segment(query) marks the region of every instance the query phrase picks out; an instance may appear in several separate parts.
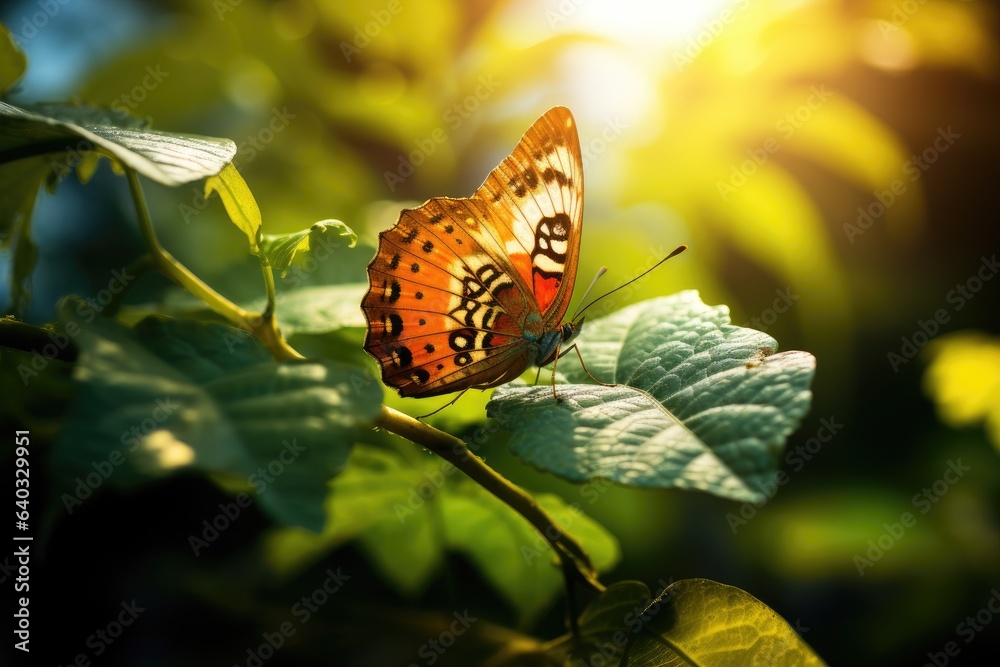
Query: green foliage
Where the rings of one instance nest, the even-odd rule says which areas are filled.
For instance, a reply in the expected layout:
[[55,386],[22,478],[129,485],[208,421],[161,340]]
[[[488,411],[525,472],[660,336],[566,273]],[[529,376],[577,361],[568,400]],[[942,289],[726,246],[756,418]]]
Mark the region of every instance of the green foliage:
[[[464,553],[516,612],[522,623],[528,626],[554,602],[564,581],[548,545],[526,521],[480,487],[463,478],[454,465],[426,456],[415,464],[397,454],[368,444],[355,447],[347,470],[332,482],[327,508],[331,518],[322,535],[316,537],[298,529],[281,529],[268,538],[268,559],[277,570],[287,575],[305,568],[336,545],[357,538],[385,578],[410,596],[421,592],[442,567],[446,550]],[[583,544],[599,571],[608,571],[620,558],[615,538],[576,507],[551,494],[539,494],[534,499],[566,530]]]
[[792,627],[771,609],[743,590],[704,579],[689,579],[673,583],[645,608],[640,620],[649,619],[643,630],[627,648],[622,661],[622,667],[657,667],[671,665],[729,665],[747,663],[749,655],[757,664],[819,666],[824,664],[802,640]]
[[933,398],[942,421],[954,427],[959,427],[983,422],[989,437],[995,448],[1000,452],[1000,339],[988,336],[976,331],[964,331],[937,339],[927,351],[932,359],[924,379],[925,392]]
[[777,341],[761,332],[730,325],[727,307],[703,305],[695,291],[639,303],[585,325],[577,343],[591,373],[599,380],[614,386],[587,385],[588,375],[575,359],[568,358],[559,367],[569,381],[582,384],[556,385],[561,402],[554,401],[550,386],[521,387],[510,385],[499,388],[488,406],[488,414],[513,431],[510,448],[526,462],[579,483],[600,476],[625,485],[700,489],[737,500],[759,500],[765,496],[758,488],[775,474],[784,442],[808,410],[815,359],[805,352],[772,353]]
[[282,324],[282,330],[286,335],[303,334],[320,334],[333,332],[345,328],[359,329],[365,327],[365,321],[359,305],[367,288],[367,284],[344,284],[304,287],[282,293],[277,305],[277,315]]
[[247,237],[251,253],[258,254],[261,240],[263,222],[259,208],[248,186],[233,164],[226,164],[221,170],[206,179],[204,193],[206,199],[214,192],[218,194],[230,219]]
[[282,276],[286,275],[287,269],[295,262],[302,263],[304,255],[318,244],[322,247],[330,247],[331,243],[327,238],[336,236],[345,237],[349,240],[348,247],[353,248],[357,242],[357,234],[344,223],[338,220],[325,220],[313,224],[307,229],[289,234],[277,235],[265,235],[261,243],[261,249],[274,269],[282,272]]
[[650,601],[650,591],[646,585],[637,581],[620,581],[611,585],[585,607],[578,618],[579,636],[575,637],[571,634],[561,637],[550,646],[549,652],[564,665],[591,664],[596,661],[592,657],[600,656],[614,664],[620,660],[632,632],[641,629],[641,614]]
[[822,662],[788,623],[768,607],[742,590],[705,579],[686,579],[666,585],[653,600],[646,585],[635,581],[621,581],[607,588],[584,609],[579,618],[579,637],[564,636],[551,645],[549,653],[567,667],[602,664],[630,667],[704,666],[746,664],[822,666]]
[[217,174],[235,156],[236,146],[231,140],[165,133],[145,128],[146,122],[113,109],[76,104],[45,103],[25,110],[0,101],[0,237],[13,251],[11,286],[14,312],[21,312],[27,304],[30,278],[37,260],[37,249],[31,237],[30,222],[36,196],[42,184],[48,182],[50,193],[61,178],[74,172],[84,184],[93,175],[99,155],[112,158],[114,164],[124,165],[160,183],[176,186]]
[[[25,306],[37,254],[29,229],[34,202],[43,183],[51,190],[70,172],[86,185],[104,156],[117,174],[127,174],[147,251],[130,269],[162,271],[234,328],[207,321],[186,306],[122,315],[120,294],[105,311],[73,296],[60,303],[58,323],[46,329],[0,322],[0,334],[18,350],[1,361],[25,383],[69,403],[50,455],[53,492],[69,515],[103,486],[134,492],[177,473],[208,478],[229,494],[250,493],[273,524],[257,539],[266,575],[289,580],[322,563],[335,548],[354,542],[384,581],[405,597],[420,597],[449,572],[449,559],[458,553],[511,610],[520,629],[535,626],[566,590],[569,634],[546,643],[505,630],[497,656],[522,652],[568,665],[585,664],[596,649],[624,665],[711,664],[792,659],[802,664],[822,664],[775,613],[744,592],[704,580],[678,581],[652,602],[644,584],[625,581],[605,589],[597,578],[623,560],[618,539],[579,507],[552,493],[527,494],[491,469],[453,438],[393,411],[357,349],[365,322],[357,306],[367,286],[358,282],[300,285],[277,293],[273,272],[310,267],[323,253],[343,259],[359,236],[340,220],[325,220],[295,233],[267,234],[258,200],[237,167],[237,145],[231,140],[153,130],[121,108],[57,103],[18,107],[0,101],[0,232],[13,247],[12,281],[15,309]],[[586,325],[578,344],[599,384],[571,356],[563,360],[558,402],[549,386],[498,388],[485,412],[510,431],[510,449],[526,463],[576,483],[602,477],[625,486],[697,489],[735,500],[759,501],[758,487],[773,478],[785,440],[808,410],[815,359],[805,352],[774,353],[778,343],[763,332],[730,325],[727,308],[705,306],[694,291],[641,302]],[[225,298],[159,246],[137,176],[174,188],[202,181],[205,200],[214,192],[263,268],[264,297],[248,311]],[[747,189],[744,209],[721,217],[766,226],[781,217],[781,261],[802,245],[831,277],[808,203],[777,172],[758,181],[780,188]],[[427,92],[436,87],[428,80],[407,87],[409,113],[382,103],[377,124],[364,94],[339,98],[330,114],[363,130],[392,128],[390,148],[440,143],[442,119]],[[293,194],[309,182],[338,184],[339,207],[357,209],[373,189],[341,156],[307,159],[308,173],[276,178]],[[448,62],[450,56],[414,44],[446,35],[452,50],[459,51],[459,26],[443,2],[429,14],[440,19],[439,34],[416,28],[406,56],[423,65]],[[549,58],[577,39],[564,35],[507,60],[501,80]],[[23,73],[24,62],[4,29],[0,41],[0,90],[9,88]],[[334,77],[326,68],[290,67],[283,82],[307,99],[322,95],[309,77]],[[29,369],[41,358],[31,345],[55,340],[66,356],[41,373]],[[186,47],[213,50],[217,23],[185,33]],[[471,76],[454,87],[479,105],[480,89],[500,86]],[[244,31],[262,25],[261,14],[249,8],[227,19]],[[272,141],[297,114],[275,109],[267,127]],[[219,86],[192,75],[189,80],[206,104]],[[895,156],[887,138],[871,127],[865,137],[886,156]],[[288,341],[313,338],[319,353],[305,359]],[[253,141],[240,143],[240,157],[249,162],[265,147]],[[368,19],[342,8],[331,10],[330,22]],[[390,434],[404,435],[438,455],[427,456]],[[766,208],[767,193],[784,194],[784,208]],[[649,180],[636,176],[632,195],[646,197]],[[291,205],[296,214],[273,216],[296,229],[302,211]],[[235,68],[254,68],[253,42]],[[368,72],[369,96],[387,82]],[[858,169],[847,150],[834,162]],[[308,62],[307,54],[296,50],[287,62]],[[267,81],[259,67],[246,80]],[[348,62],[361,51],[345,49]],[[483,423],[481,410],[468,423]],[[269,191],[276,202],[287,194]]]
[[[381,387],[363,366],[320,359],[273,361],[294,356],[267,316],[250,316],[214,293],[167,254],[153,256],[218,313],[238,319],[258,335],[217,324],[150,315],[130,328],[98,314],[93,304],[77,298],[64,300],[54,332],[80,350],[73,371],[75,393],[53,454],[57,496],[70,514],[102,484],[130,490],[181,470],[206,475],[231,492],[253,491],[259,504],[279,525],[265,540],[265,556],[274,572],[293,575],[345,541],[357,541],[385,580],[407,595],[419,595],[442,569],[447,552],[463,554],[515,612],[521,626],[531,626],[551,607],[567,580],[567,568],[586,568],[589,577],[609,570],[621,557],[616,539],[577,506],[544,492],[531,499],[555,537],[510,511],[529,512],[519,499],[454,476],[459,468],[436,460],[411,461],[372,443],[354,447],[383,413]],[[752,485],[770,479],[785,438],[808,408],[814,359],[806,353],[771,354],[777,343],[764,333],[729,325],[727,308],[705,306],[694,291],[641,303],[589,324],[578,342],[596,374],[615,386],[586,384],[587,372],[571,359],[560,367],[571,384],[559,385],[562,402],[554,401],[549,386],[499,388],[486,412],[512,431],[511,449],[527,462],[577,482],[601,476],[626,485],[697,488],[735,499],[757,499]],[[259,208],[245,180],[226,158],[225,141],[171,137],[104,125],[98,108],[73,111],[78,125],[6,107],[11,150],[49,150],[30,141],[34,131],[63,143],[69,135],[83,137],[126,170],[142,167],[167,185],[205,176],[205,197],[217,191],[232,222],[248,237],[249,251],[264,260],[266,297],[261,311],[269,313],[275,297],[272,268],[283,272],[304,259],[333,235],[356,242],[354,231],[336,220],[290,235],[265,236]],[[287,334],[326,335],[363,326],[357,306],[366,285],[301,286],[284,293],[275,308]],[[649,591],[632,583],[605,592],[578,617],[580,637],[557,640],[549,650],[569,663],[610,636],[617,642],[621,629],[614,616]],[[711,625],[706,635],[674,637],[672,626],[656,630],[670,646],[689,656],[724,647],[735,656],[759,647],[738,645],[729,628]],[[773,620],[760,629],[775,652],[804,650]],[[674,650],[636,640],[629,664],[652,665]],[[178,148],[192,160],[167,178],[157,161]],[[707,593],[685,608],[693,619],[708,615]],[[756,601],[746,596],[726,601],[738,616]],[[12,202],[23,222],[30,216],[30,201]],[[140,224],[149,225],[140,199]],[[578,549],[580,561],[565,561]]]
[[324,361],[275,363],[265,349],[248,334],[228,327],[151,317],[130,330],[99,317],[88,323],[86,316],[92,314],[84,302],[71,299],[63,304],[60,330],[74,336],[81,353],[74,374],[78,392],[56,448],[54,466],[63,479],[60,495],[69,510],[88,496],[77,491],[82,480],[96,472],[92,462],[101,462],[109,483],[126,489],[181,469],[193,469],[239,482],[257,492],[261,506],[279,522],[320,531],[325,521],[322,505],[327,481],[346,465],[352,442],[378,412],[380,388],[359,369]]
[[0,94],[4,93],[12,87],[22,77],[27,65],[26,57],[14,40],[11,34],[6,27],[0,24]]
[[64,159],[52,164],[56,176],[61,177],[76,168],[83,154],[93,150],[122,164],[153,180],[168,186],[176,186],[216,175],[233,159],[237,148],[231,140],[159,131],[145,128],[145,122],[116,110],[77,104],[44,104],[35,111],[0,102],[0,146],[5,162],[11,158],[48,152],[62,154]]

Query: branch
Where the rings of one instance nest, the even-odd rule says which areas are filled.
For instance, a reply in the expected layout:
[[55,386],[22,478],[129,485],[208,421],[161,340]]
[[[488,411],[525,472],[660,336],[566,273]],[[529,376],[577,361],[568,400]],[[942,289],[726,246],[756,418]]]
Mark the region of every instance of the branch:
[[600,582],[587,554],[573,538],[562,530],[536,502],[532,496],[509,481],[489,467],[469,449],[464,441],[384,405],[381,415],[375,422],[376,426],[420,445],[448,461],[531,523],[550,545],[558,557],[569,580],[574,580],[596,592],[604,591],[604,587]]

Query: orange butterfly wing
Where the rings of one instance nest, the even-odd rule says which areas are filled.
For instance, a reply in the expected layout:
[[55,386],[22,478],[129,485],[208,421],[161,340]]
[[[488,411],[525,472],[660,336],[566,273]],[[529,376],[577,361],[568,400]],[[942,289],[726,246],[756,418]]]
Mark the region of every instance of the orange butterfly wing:
[[534,342],[557,325],[565,313],[573,288],[582,222],[582,168],[575,125],[568,110],[556,106],[531,126],[511,155],[497,167],[471,199],[434,198],[417,209],[403,210],[395,226],[379,235],[379,249],[368,267],[370,287],[362,303],[368,326],[364,349],[380,363],[384,381],[405,396],[435,396],[471,387],[488,388],[514,379],[536,360]]
[[511,261],[531,288],[538,308],[549,328],[561,322],[569,305],[575,280],[583,218],[583,166],[576,124],[571,112],[566,107],[553,107],[530,127],[513,152],[494,169],[474,196],[489,203],[500,219],[499,232]]

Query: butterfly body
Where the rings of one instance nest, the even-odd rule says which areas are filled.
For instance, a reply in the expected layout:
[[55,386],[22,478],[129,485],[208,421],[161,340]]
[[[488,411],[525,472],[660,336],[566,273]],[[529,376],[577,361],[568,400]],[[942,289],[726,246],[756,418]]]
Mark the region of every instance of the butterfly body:
[[404,396],[427,397],[472,388],[489,388],[513,380],[531,365],[545,366],[555,359],[561,346],[577,334],[580,325],[563,321],[572,294],[582,228],[582,163],[575,123],[568,109],[555,106],[530,127],[511,154],[495,168],[471,198],[432,198],[416,209],[403,209],[394,227],[379,234],[379,249],[368,267],[369,287],[362,304],[368,327],[364,349],[380,363],[383,380]]

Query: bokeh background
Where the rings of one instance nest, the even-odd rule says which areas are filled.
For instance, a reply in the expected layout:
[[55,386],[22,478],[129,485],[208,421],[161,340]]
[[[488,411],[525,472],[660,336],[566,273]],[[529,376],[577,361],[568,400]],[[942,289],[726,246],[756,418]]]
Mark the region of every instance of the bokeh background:
[[[292,232],[329,217],[344,220],[362,236],[358,249],[321,267],[310,280],[361,282],[378,233],[392,224],[399,209],[433,196],[467,196],[545,108],[566,104],[576,116],[585,153],[586,209],[579,273],[582,283],[607,264],[607,288],[634,276],[682,242],[691,250],[611,300],[614,306],[684,289],[698,289],[707,304],[728,303],[735,323],[766,330],[786,349],[806,349],[818,357],[813,411],[789,442],[788,481],[762,508],[744,507],[703,494],[611,489],[591,504],[578,488],[524,467],[505,452],[502,432],[490,436],[485,459],[518,484],[578,502],[620,540],[622,559],[604,581],[705,577],[744,588],[789,620],[830,664],[917,666],[955,640],[961,665],[998,648],[1000,618],[982,612],[1000,584],[1000,285],[997,178],[1000,58],[997,3],[932,0],[836,1],[450,0],[131,2],[120,0],[4,2],[0,15],[30,59],[28,71],[11,102],[73,98],[127,109],[161,129],[229,137],[241,147],[235,163],[258,198],[268,233]],[[241,648],[267,628],[268,606],[280,607],[297,581],[249,593],[238,585],[248,566],[246,552],[268,520],[256,513],[208,555],[194,560],[182,538],[226,495],[201,480],[169,480],[128,498],[109,492],[78,518],[53,525],[42,581],[47,619],[61,626],[45,647],[55,661],[69,661],[124,598],[155,600],[150,619],[107,653],[108,664],[245,664]],[[69,179],[37,203],[34,233],[40,252],[27,321],[49,321],[58,297],[101,289],[108,273],[142,251],[124,181],[104,166],[86,188]],[[171,190],[147,184],[155,224],[165,246],[227,296],[246,302],[260,297],[259,271],[219,206],[201,207],[197,188]],[[460,555],[410,598],[382,583],[360,549],[346,543],[324,563],[345,563],[364,580],[364,602],[444,611],[467,605],[498,624],[514,624],[512,612]],[[337,619],[361,602],[346,597],[304,644],[273,659],[275,664],[376,664],[362,652],[342,653],[346,633]],[[482,421],[484,397],[469,396],[440,416],[442,425],[460,434]],[[373,642],[408,642],[405,622],[375,613],[368,630]],[[137,301],[176,297],[165,281],[147,280],[137,287]],[[562,630],[559,604],[527,630],[550,638]],[[892,546],[861,573],[856,560],[880,539]],[[905,511],[918,519],[899,539],[882,536]],[[959,625],[975,614],[992,619],[968,638]],[[394,402],[415,415],[429,410],[424,403]],[[951,462],[969,469],[945,482]],[[914,499],[929,488],[933,503]]]

